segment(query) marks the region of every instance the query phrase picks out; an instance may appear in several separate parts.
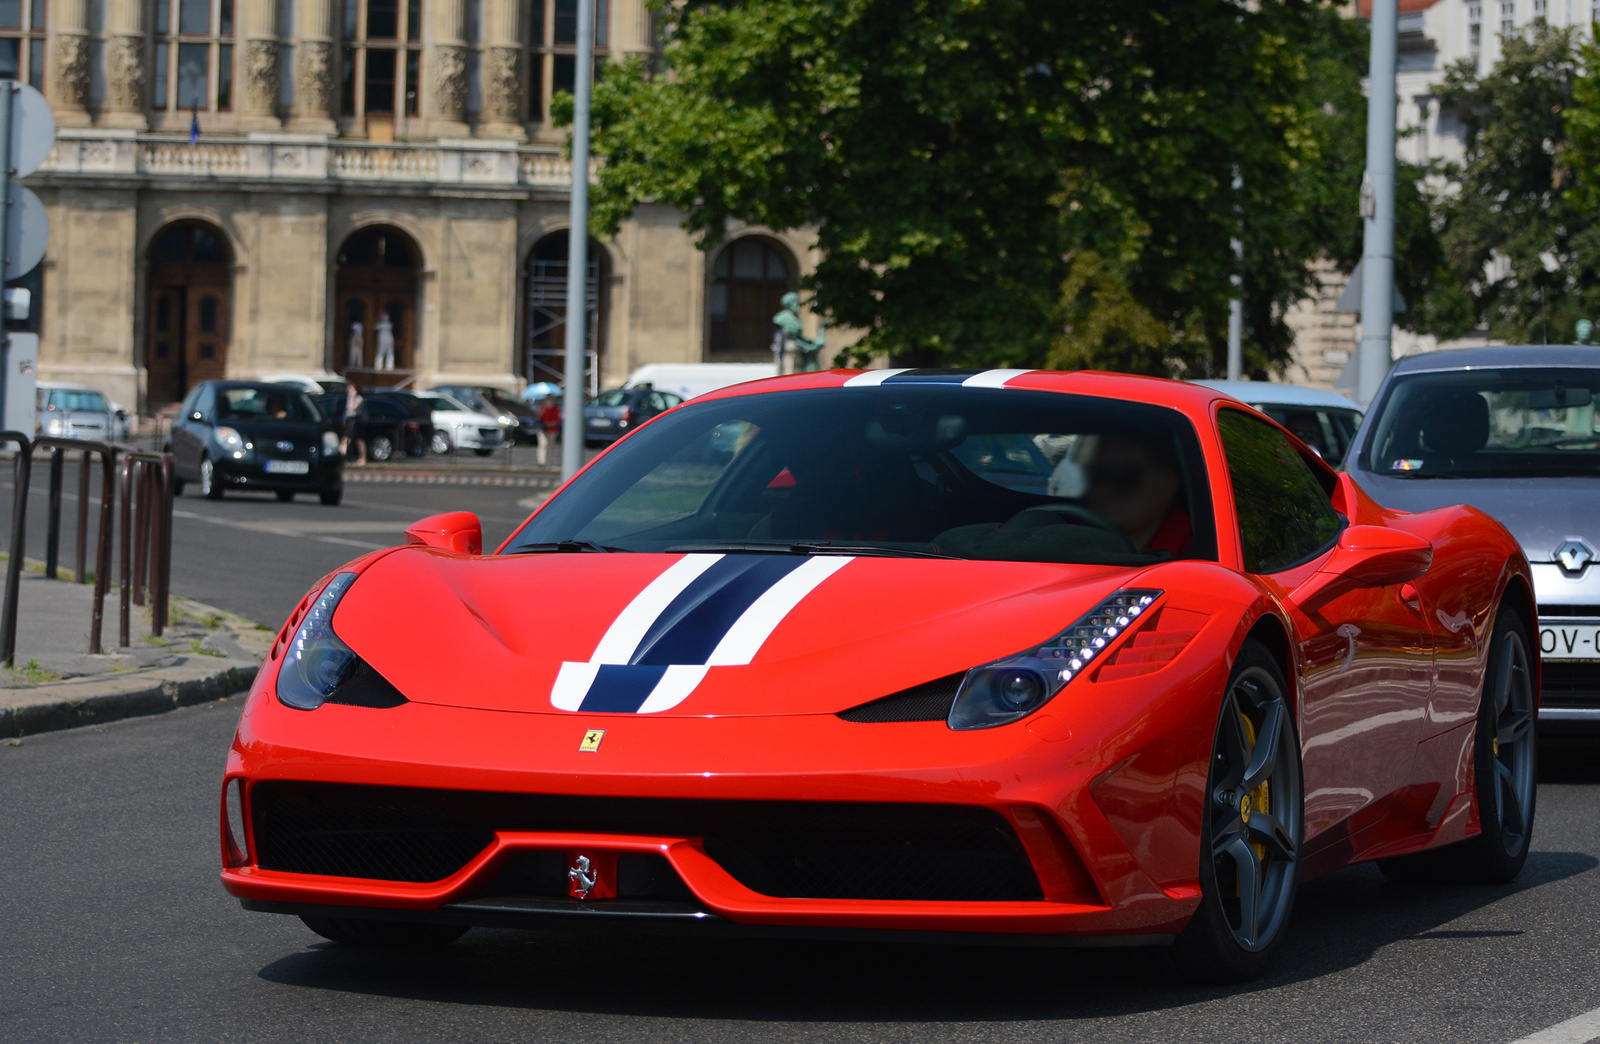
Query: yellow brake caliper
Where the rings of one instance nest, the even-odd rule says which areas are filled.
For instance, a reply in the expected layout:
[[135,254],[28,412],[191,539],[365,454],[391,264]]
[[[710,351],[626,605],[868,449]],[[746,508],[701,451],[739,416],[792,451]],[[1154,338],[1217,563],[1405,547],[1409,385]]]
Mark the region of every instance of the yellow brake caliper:
[[[1269,782],[1264,780],[1255,790],[1241,797],[1240,802],[1241,819],[1247,826],[1251,814],[1257,812],[1270,815],[1270,799]],[[1253,750],[1257,740],[1257,733],[1254,724],[1249,717],[1241,713],[1240,717],[1243,724],[1249,749]],[[1259,842],[1252,842],[1251,846],[1259,859],[1265,860],[1265,845]]]

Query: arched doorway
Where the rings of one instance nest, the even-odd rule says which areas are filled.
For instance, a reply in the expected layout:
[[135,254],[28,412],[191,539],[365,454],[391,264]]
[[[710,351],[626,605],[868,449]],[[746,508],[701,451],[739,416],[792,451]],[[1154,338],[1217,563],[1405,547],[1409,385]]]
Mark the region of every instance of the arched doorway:
[[[526,262],[525,283],[526,317],[524,343],[523,374],[529,383],[541,382],[564,383],[568,264],[568,233],[564,231],[544,236],[536,243]],[[606,340],[606,254],[602,246],[591,237],[587,249],[586,317],[588,394],[597,393]]]
[[184,221],[163,228],[154,238],[148,254],[149,262],[146,356],[148,400],[153,408],[180,400],[196,382],[226,377],[231,311],[231,257],[223,234],[202,222]]
[[420,253],[411,237],[390,226],[371,226],[349,236],[337,255],[335,310],[334,369],[348,376],[353,370],[360,383],[387,385],[395,382],[390,373],[405,376],[415,372],[417,287]]
[[766,361],[770,359],[774,328],[772,318],[781,308],[782,295],[795,288],[795,268],[787,251],[775,241],[762,236],[746,236],[727,244],[717,256],[713,265],[708,308],[708,359],[715,361]]

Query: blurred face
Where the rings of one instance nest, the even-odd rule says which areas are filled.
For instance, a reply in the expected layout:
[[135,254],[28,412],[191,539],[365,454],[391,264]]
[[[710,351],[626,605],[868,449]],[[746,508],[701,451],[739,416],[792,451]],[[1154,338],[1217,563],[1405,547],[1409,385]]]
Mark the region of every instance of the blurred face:
[[1136,548],[1143,550],[1160,527],[1173,506],[1180,486],[1179,477],[1169,468],[1157,461],[1143,446],[1126,437],[1111,435],[1100,440],[1092,459],[1085,469],[1088,482],[1086,498],[1088,508],[1122,530]]

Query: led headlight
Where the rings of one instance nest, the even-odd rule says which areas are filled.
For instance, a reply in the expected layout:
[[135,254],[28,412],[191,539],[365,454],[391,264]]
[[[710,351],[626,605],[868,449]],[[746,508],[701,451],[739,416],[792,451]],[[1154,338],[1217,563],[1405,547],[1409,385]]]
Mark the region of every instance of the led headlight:
[[357,573],[339,573],[326,587],[305,615],[286,650],[277,680],[277,696],[285,705],[304,710],[313,710],[322,705],[351,674],[359,663],[357,656],[332,630],[331,621],[336,606],[356,578]]
[[1021,719],[1038,709],[1088,666],[1124,631],[1150,608],[1163,591],[1152,589],[1121,589],[1048,642],[1015,655],[968,671],[962,682],[947,719],[948,727],[958,730],[989,728]]
[[322,434],[321,441],[321,448],[323,455],[331,456],[336,455],[339,451],[341,441],[340,436],[335,432],[331,431],[327,431]]

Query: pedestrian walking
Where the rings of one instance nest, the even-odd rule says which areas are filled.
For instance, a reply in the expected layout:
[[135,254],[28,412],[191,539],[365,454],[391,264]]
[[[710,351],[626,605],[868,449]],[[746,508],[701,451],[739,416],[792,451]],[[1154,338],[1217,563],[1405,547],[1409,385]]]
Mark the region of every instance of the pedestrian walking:
[[344,438],[341,444],[341,452],[348,461],[352,444],[357,451],[357,459],[351,463],[363,467],[366,463],[366,444],[358,435],[358,423],[360,411],[364,403],[364,399],[360,394],[354,382],[347,383],[344,423]]

